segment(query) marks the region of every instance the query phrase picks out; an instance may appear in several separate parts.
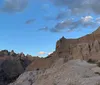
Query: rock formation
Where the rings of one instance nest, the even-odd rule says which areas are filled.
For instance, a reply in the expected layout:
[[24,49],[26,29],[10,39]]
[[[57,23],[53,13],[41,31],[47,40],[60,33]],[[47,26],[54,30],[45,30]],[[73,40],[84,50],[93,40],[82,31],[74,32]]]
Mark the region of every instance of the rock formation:
[[15,80],[19,75],[23,73],[28,65],[34,60],[36,60],[34,59],[38,57],[35,57],[35,58],[29,55],[26,55],[26,57],[23,53],[17,54],[12,50],[10,53],[8,50],[1,50],[0,53],[0,85],[6,85],[11,82]]
[[52,64],[56,60],[60,58],[65,58],[66,60],[67,61],[73,59],[77,59],[86,60],[88,61],[90,59],[96,60],[100,60],[100,26],[98,29],[90,34],[87,35],[76,39],[67,39],[63,37],[59,40],[58,40],[56,44],[56,48],[54,52],[45,58],[42,58],[38,59],[30,64],[27,68],[27,70],[33,70],[39,68],[37,69],[45,68],[49,68]]
[[96,31],[92,33],[77,39],[67,39],[63,37],[59,40],[57,41],[56,48],[55,52],[52,54],[53,55],[51,56],[56,55],[56,57],[65,57],[69,59],[67,60],[72,59],[81,59],[85,60],[92,59],[98,60],[99,59],[100,61],[100,26]]

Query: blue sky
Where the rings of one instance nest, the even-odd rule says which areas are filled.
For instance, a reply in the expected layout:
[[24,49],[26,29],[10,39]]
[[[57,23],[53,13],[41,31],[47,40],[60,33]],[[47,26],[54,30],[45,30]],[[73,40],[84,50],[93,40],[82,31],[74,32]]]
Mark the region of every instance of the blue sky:
[[[1,50],[5,49],[10,50],[14,50],[18,53],[23,52],[26,54],[30,54],[36,56],[47,56],[47,55],[55,50],[56,42],[57,40],[63,36],[64,36],[67,38],[77,38],[81,36],[85,35],[92,32],[93,31],[99,26],[100,22],[100,10],[97,8],[100,7],[100,4],[94,4],[98,2],[98,0],[95,0],[95,2],[92,0],[83,0],[83,1],[78,0],[74,0],[76,2],[72,4],[70,4],[74,1],[72,0],[0,0],[0,48]],[[82,5],[77,6],[76,3]],[[84,1],[85,4],[82,4]]]

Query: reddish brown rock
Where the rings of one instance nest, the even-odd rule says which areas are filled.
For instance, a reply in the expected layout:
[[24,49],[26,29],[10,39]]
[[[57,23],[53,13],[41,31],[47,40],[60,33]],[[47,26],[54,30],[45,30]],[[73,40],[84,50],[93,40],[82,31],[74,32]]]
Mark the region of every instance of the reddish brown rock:
[[91,58],[98,60],[96,59],[100,59],[99,55],[100,57],[100,26],[96,31],[92,33],[77,39],[67,39],[63,37],[58,41],[57,40],[56,51],[56,55],[58,55],[60,57],[65,57],[65,56],[69,58],[70,57],[74,58],[72,59],[78,59],[76,58],[81,59],[87,60]]

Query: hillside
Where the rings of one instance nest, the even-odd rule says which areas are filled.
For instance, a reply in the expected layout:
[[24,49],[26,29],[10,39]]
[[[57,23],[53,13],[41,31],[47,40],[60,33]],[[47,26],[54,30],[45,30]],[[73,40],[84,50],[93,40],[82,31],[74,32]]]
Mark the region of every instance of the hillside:
[[90,64],[83,60],[84,61],[80,60],[71,60],[67,62],[64,62],[64,58],[61,58],[57,60],[49,69],[43,70],[36,70],[25,72],[13,83],[8,85],[99,85],[100,83],[100,68],[95,65],[97,64]]

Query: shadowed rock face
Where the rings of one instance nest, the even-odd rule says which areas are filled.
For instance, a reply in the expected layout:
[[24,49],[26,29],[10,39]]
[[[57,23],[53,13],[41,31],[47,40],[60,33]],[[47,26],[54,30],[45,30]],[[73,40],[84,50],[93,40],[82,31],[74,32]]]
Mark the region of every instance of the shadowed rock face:
[[18,76],[24,72],[26,68],[34,59],[32,56],[28,55],[25,56],[23,53],[17,54],[12,50],[13,51],[9,52],[7,50],[3,50],[1,51],[0,52],[0,85],[6,85],[11,82],[15,80]]

